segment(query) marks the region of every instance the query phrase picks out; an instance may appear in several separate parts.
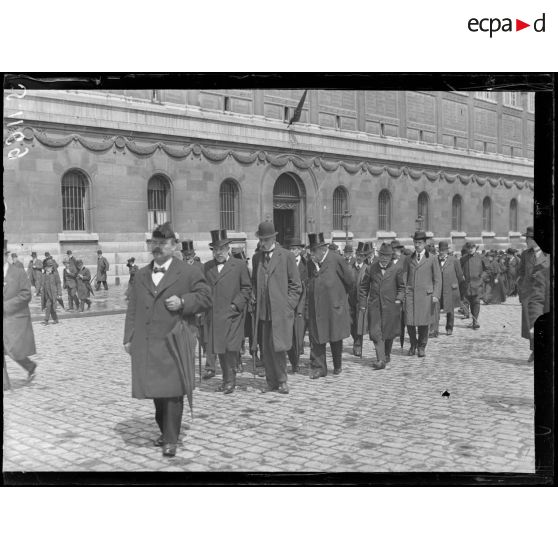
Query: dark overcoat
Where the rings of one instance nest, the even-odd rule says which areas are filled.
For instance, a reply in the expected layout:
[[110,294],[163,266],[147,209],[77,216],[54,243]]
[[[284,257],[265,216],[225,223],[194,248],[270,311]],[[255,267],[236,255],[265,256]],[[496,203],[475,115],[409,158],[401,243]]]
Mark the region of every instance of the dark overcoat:
[[[276,244],[268,268],[268,286],[269,300],[272,318],[273,343],[276,352],[288,351],[292,346],[294,318],[294,314],[298,304],[302,288],[295,256],[289,251]],[[256,318],[255,327],[258,332],[259,318],[259,310],[265,302],[263,298],[265,289],[265,272],[261,264],[264,257],[263,251],[259,251],[254,254],[252,262],[252,281],[256,302]],[[258,336],[253,337],[255,343]]]
[[[528,298],[527,310],[528,312],[529,328],[533,328],[538,317],[550,311],[550,260],[549,256],[541,252],[532,269],[530,284],[530,294]],[[522,326],[522,336],[528,338],[524,333],[527,333]]]
[[79,270],[76,276],[77,286],[77,295],[80,300],[84,300],[88,298],[90,293],[92,293],[92,288],[90,283],[91,279],[91,274],[88,268],[84,267],[80,270]]
[[4,278],[3,295],[3,336],[4,352],[16,361],[36,353],[36,348],[29,307],[29,303],[32,297],[30,281],[24,269],[9,265],[7,273]]
[[45,273],[43,279],[43,286],[41,295],[42,309],[44,310],[46,306],[47,301],[54,302],[56,305],[56,300],[62,296],[61,283],[59,275],[57,271],[54,271],[50,273]]
[[400,335],[402,303],[405,297],[405,284],[403,267],[390,262],[383,275],[378,261],[367,269],[359,289],[359,308],[367,308],[369,336],[371,340],[376,341],[393,339]]
[[[131,342],[132,394],[133,398],[163,398],[184,396],[185,392],[180,377],[180,370],[169,349],[166,337],[180,320],[185,320],[195,336],[194,314],[206,311],[211,306],[211,290],[198,266],[188,265],[173,256],[170,266],[157,286],[152,282],[152,272],[153,262],[139,270],[132,285],[125,321],[124,344]],[[169,311],[165,305],[165,300],[174,295],[184,299],[184,308],[179,311]]]
[[467,254],[461,258],[460,262],[465,281],[464,295],[471,296],[482,296],[483,292],[483,274],[487,268],[482,258],[478,253],[474,253],[473,255]]
[[440,262],[440,266],[442,279],[442,287],[440,303],[440,313],[452,313],[455,308],[461,307],[460,286],[464,281],[464,275],[459,260],[452,256],[448,256],[444,264]]
[[[212,300],[212,306],[206,315],[207,337],[208,346],[207,350],[209,354],[223,354],[228,351],[235,352],[240,350],[242,341],[244,337],[244,327],[247,305],[251,292],[251,282],[247,267],[244,261],[230,256],[225,263],[220,273],[218,273],[217,261],[213,259],[204,265],[204,271],[206,279],[211,288]],[[237,310],[231,308],[232,303],[236,306]]]
[[109,263],[107,259],[102,255],[97,261],[96,282],[107,281],[107,272],[109,269]]
[[38,289],[42,283],[42,274],[43,264],[40,259],[36,258],[36,259],[30,261],[28,265],[28,275],[32,286]]
[[441,273],[437,258],[425,250],[424,254],[420,262],[417,263],[416,252],[404,260],[404,279],[406,284],[405,293],[405,308],[406,324],[411,326],[430,325],[432,318],[432,297],[440,298],[441,292]]
[[329,250],[319,270],[313,262],[309,261],[308,268],[309,281],[308,288],[309,330],[311,339],[318,344],[342,340],[350,336],[350,330],[351,322],[348,297],[353,287],[353,275],[347,263],[343,257]]

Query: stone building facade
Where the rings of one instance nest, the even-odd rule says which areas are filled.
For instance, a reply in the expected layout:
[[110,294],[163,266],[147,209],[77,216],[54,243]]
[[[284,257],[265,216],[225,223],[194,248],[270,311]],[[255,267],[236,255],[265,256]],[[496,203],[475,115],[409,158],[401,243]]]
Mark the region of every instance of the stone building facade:
[[[224,227],[251,255],[256,243],[254,232],[261,220],[274,220],[281,238],[320,230],[343,245],[346,239],[379,241],[395,237],[410,245],[412,232],[420,225],[436,240],[447,239],[457,250],[467,238],[487,247],[523,246],[520,234],[533,220],[534,107],[532,93],[492,93],[344,90],[309,90],[298,122],[287,126],[302,95],[302,90],[29,90],[21,97],[5,101],[4,130],[4,199],[6,207],[5,235],[24,263],[32,250],[42,253],[47,250],[59,258],[69,248],[93,265],[99,247],[111,262],[111,279],[127,276],[125,262],[133,254],[141,264],[149,261],[147,238],[153,225],[169,219],[182,239],[192,238],[202,260],[209,258],[209,230]],[[15,146],[26,155],[7,157]]]

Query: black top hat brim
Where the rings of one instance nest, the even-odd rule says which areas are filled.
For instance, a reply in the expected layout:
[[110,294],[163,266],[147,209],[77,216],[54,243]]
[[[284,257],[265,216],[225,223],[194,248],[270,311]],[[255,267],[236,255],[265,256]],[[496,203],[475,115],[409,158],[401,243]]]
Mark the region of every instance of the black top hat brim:
[[229,244],[234,240],[232,239],[223,239],[210,243],[209,242],[209,247],[212,248],[216,248],[224,246]]

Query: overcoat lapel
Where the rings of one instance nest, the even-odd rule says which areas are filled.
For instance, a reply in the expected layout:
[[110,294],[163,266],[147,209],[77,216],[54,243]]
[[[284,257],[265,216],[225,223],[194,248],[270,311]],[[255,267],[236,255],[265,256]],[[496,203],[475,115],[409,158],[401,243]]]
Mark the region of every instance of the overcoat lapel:
[[173,258],[170,265],[168,270],[165,273],[162,279],[157,287],[154,288],[157,290],[157,297],[161,295],[161,293],[177,281],[181,273],[180,267],[177,263],[177,259]]
[[223,277],[227,275],[234,267],[236,262],[235,262],[233,257],[231,256],[225,263],[223,268],[219,274],[217,270],[217,264],[214,269],[217,275],[216,278],[215,283],[221,281]]
[[[279,263],[279,261],[282,257],[282,255],[281,250],[277,250],[277,247],[276,247],[269,263],[268,271],[268,275],[272,274]],[[263,259],[264,255],[262,252],[262,257]]]

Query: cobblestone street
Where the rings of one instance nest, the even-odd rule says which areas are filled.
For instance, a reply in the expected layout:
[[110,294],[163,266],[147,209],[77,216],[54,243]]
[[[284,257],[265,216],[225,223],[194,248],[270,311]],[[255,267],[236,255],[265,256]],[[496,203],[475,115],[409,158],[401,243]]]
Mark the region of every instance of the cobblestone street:
[[528,342],[520,338],[520,307],[516,298],[503,305],[482,307],[478,332],[466,327],[470,321],[457,318],[453,336],[429,340],[426,359],[403,355],[396,339],[390,369],[373,371],[373,344],[366,339],[362,359],[352,356],[350,339],[345,341],[343,374],[315,380],[308,379],[308,347],[302,362],[302,374],[289,377],[291,394],[259,393],[266,381],[251,374],[251,362],[246,356],[235,394],[225,396],[214,391],[221,377],[204,382],[194,393],[194,420],[185,409],[181,444],[175,459],[165,459],[151,441],[158,436],[152,402],[131,399],[130,361],[122,346],[124,315],[93,316],[61,321],[58,325],[34,325],[38,351],[37,379],[27,385],[23,372],[12,360],[7,360],[13,391],[4,393],[4,471],[238,471],[463,472],[534,472],[533,366],[528,364]]

